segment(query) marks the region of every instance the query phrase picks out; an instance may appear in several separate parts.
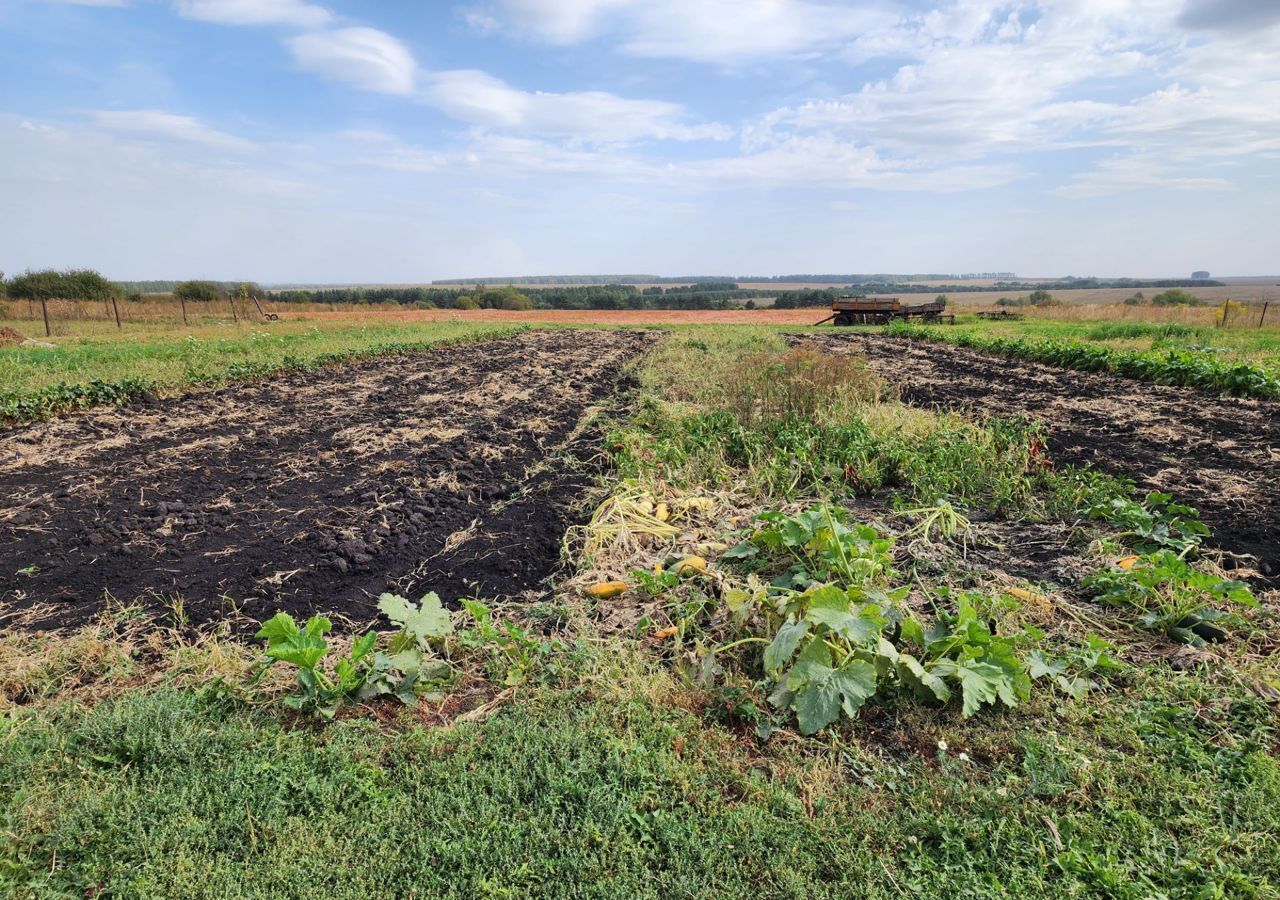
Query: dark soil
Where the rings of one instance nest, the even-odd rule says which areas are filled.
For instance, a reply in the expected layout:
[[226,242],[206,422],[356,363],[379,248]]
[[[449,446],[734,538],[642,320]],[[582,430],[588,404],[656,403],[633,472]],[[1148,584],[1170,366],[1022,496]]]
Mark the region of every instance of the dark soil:
[[1221,549],[1257,557],[1259,571],[1271,581],[1280,576],[1280,403],[1217,397],[1194,389],[1161,386],[1106,374],[1078,372],[1045,365],[1003,359],[944,344],[889,338],[876,334],[842,333],[796,337],[797,343],[832,351],[866,354],[872,368],[898,387],[903,400],[915,405],[1006,417],[1018,415],[1043,422],[1048,430],[1051,457],[1059,462],[1090,466],[1134,480],[1141,489],[1166,491],[1199,509]]
[[192,625],[219,620],[235,609],[256,620],[283,609],[299,616],[331,611],[357,622],[375,619],[378,593],[390,589],[414,598],[433,589],[449,602],[465,596],[504,598],[540,591],[557,566],[564,529],[580,514],[584,493],[599,472],[598,439],[582,427],[594,407],[618,402],[620,365],[653,341],[651,332],[533,331],[502,339],[459,345],[126,408],[99,411],[0,434],[0,492],[9,510],[0,514],[0,622],[50,628],[87,622],[113,600],[161,613],[179,597],[183,614]]

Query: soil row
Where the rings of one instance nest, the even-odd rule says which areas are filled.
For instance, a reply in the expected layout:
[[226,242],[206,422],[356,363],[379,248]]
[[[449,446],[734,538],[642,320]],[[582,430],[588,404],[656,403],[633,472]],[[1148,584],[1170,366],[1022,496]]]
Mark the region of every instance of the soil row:
[[0,493],[9,509],[0,515],[0,620],[50,626],[83,623],[112,602],[142,605],[152,611],[179,603],[185,619],[196,624],[219,619],[236,610],[256,620],[282,609],[303,617],[317,611],[336,612],[358,622],[374,618],[377,594],[390,589],[412,597],[433,589],[446,598],[514,596],[539,589],[558,563],[561,538],[594,475],[590,461],[598,450],[582,426],[594,408],[616,403],[623,364],[655,340],[651,333],[615,331],[532,331],[501,339],[458,345],[130,407],[92,412],[0,434]]

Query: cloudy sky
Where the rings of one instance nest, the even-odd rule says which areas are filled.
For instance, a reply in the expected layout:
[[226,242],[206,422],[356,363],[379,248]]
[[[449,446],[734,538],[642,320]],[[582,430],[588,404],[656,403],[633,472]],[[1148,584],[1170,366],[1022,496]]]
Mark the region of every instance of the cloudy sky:
[[628,272],[724,274],[1015,271],[1024,275],[1184,275],[1199,267],[1224,275],[1280,272],[1280,0],[474,0],[0,0],[0,270],[87,265],[119,278],[205,277],[318,282],[400,282],[475,275]]

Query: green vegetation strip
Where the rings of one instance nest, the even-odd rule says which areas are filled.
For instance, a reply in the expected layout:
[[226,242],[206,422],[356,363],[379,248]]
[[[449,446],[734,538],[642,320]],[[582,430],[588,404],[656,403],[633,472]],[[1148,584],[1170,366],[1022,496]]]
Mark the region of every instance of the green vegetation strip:
[[1040,362],[1076,370],[1107,372],[1154,383],[1193,387],[1243,397],[1270,399],[1280,398],[1280,378],[1259,367],[1247,363],[1222,361],[1209,354],[1186,350],[1168,350],[1162,353],[1125,350],[1055,339],[1033,340],[989,336],[960,331],[950,333],[942,329],[895,323],[884,330],[892,336],[949,343],[1010,358]]
[[[201,340],[195,336],[141,344],[117,340],[56,349],[26,348],[0,352],[3,368],[28,368],[28,372],[14,372],[14,380],[38,381],[46,370],[77,375],[88,372],[117,373],[142,370],[145,374],[85,378],[81,380],[26,385],[0,390],[0,425],[13,426],[42,420],[64,413],[98,406],[129,403],[146,395],[212,387],[291,372],[306,372],[356,361],[423,351],[430,348],[512,334],[521,329],[505,326],[442,323],[403,329],[379,328],[312,329],[298,334],[270,334],[258,331],[231,339]],[[401,335],[426,332],[422,340],[407,340]]]

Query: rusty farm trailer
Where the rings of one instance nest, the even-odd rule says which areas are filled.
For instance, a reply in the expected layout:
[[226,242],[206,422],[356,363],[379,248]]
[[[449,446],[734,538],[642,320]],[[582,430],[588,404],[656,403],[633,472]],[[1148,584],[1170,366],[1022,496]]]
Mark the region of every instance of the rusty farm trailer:
[[947,301],[940,297],[932,302],[916,304],[903,304],[899,298],[873,298],[853,296],[844,296],[833,298],[831,315],[816,324],[822,324],[829,321],[838,326],[845,326],[857,324],[887,324],[892,321],[918,319],[924,322],[937,323],[946,320],[954,322],[954,315],[945,313]]

